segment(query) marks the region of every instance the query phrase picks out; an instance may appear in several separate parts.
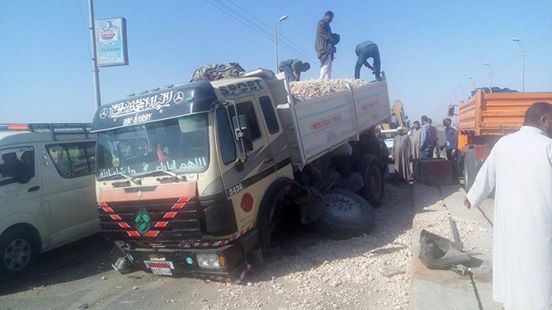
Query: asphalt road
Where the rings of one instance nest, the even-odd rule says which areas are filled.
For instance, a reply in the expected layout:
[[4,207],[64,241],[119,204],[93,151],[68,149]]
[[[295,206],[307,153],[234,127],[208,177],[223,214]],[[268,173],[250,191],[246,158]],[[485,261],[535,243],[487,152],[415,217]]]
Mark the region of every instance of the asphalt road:
[[370,234],[345,240],[332,240],[321,236],[310,227],[291,227],[271,250],[262,271],[249,275],[241,285],[211,282],[190,278],[175,278],[158,276],[140,271],[123,276],[112,270],[110,264],[114,253],[112,244],[98,234],[44,254],[33,272],[23,278],[0,283],[0,309],[129,309],[250,309],[254,308],[273,309],[407,309],[408,278],[406,274],[397,275],[393,280],[383,277],[377,270],[382,267],[407,268],[410,258],[409,249],[403,246],[408,243],[412,214],[411,189],[406,185],[388,186],[383,206],[376,211],[376,226]]

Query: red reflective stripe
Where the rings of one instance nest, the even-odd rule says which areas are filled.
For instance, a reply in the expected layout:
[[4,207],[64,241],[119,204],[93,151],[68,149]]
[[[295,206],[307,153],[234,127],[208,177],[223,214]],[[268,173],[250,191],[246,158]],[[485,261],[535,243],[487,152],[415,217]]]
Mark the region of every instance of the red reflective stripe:
[[147,232],[144,235],[144,236],[149,237],[156,237],[159,233],[159,231],[152,230]]
[[164,215],[163,219],[172,219],[176,216],[177,212],[168,212]]
[[182,208],[185,204],[186,203],[175,203],[172,207],[171,209],[173,210],[177,210]]
[[111,219],[115,220],[116,221],[120,221],[122,220],[120,216],[118,215],[110,215]]
[[186,203],[189,199],[189,197],[187,196],[183,196],[176,202],[179,203]]
[[159,221],[161,222],[157,222],[154,227],[157,228],[165,228],[168,224],[168,222],[166,221]]
[[140,237],[140,234],[136,231],[132,230],[134,231],[127,231],[127,234],[132,237]]
[[118,222],[118,224],[121,228],[126,229],[131,228],[130,225],[125,222]]
[[114,210],[107,205],[108,204],[104,202],[100,202],[99,205],[103,210],[104,212],[109,213],[114,213]]

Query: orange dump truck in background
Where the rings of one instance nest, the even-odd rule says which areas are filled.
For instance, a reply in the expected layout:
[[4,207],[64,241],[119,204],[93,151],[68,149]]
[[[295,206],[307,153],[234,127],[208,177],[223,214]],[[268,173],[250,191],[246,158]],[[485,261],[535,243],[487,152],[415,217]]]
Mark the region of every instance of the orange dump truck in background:
[[552,92],[518,92],[496,93],[485,93],[481,91],[477,91],[475,95],[460,103],[458,113],[458,148],[461,152],[463,160],[464,177],[466,190],[470,188],[480,167],[487,157],[490,151],[494,145],[501,137],[516,131],[523,125],[525,112],[531,104],[539,101],[543,101],[552,103]]

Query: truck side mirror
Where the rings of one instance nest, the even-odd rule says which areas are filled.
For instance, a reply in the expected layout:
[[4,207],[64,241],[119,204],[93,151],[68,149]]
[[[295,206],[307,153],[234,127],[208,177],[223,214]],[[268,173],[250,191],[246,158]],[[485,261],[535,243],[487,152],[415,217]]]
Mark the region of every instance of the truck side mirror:
[[249,126],[246,116],[247,115],[241,114],[237,117],[233,115],[232,120],[235,130],[235,135],[236,141],[243,143],[244,149],[246,153],[253,151],[253,146],[250,133]]

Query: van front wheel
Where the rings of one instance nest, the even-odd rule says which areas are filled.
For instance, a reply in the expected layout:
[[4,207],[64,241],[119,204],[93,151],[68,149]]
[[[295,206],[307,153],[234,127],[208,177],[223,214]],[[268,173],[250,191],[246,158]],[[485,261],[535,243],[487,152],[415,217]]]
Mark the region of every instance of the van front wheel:
[[0,275],[5,276],[13,276],[26,273],[34,264],[39,252],[39,242],[36,241],[36,236],[31,232],[23,228],[12,228],[3,233],[0,237],[0,253],[1,257],[0,268]]

